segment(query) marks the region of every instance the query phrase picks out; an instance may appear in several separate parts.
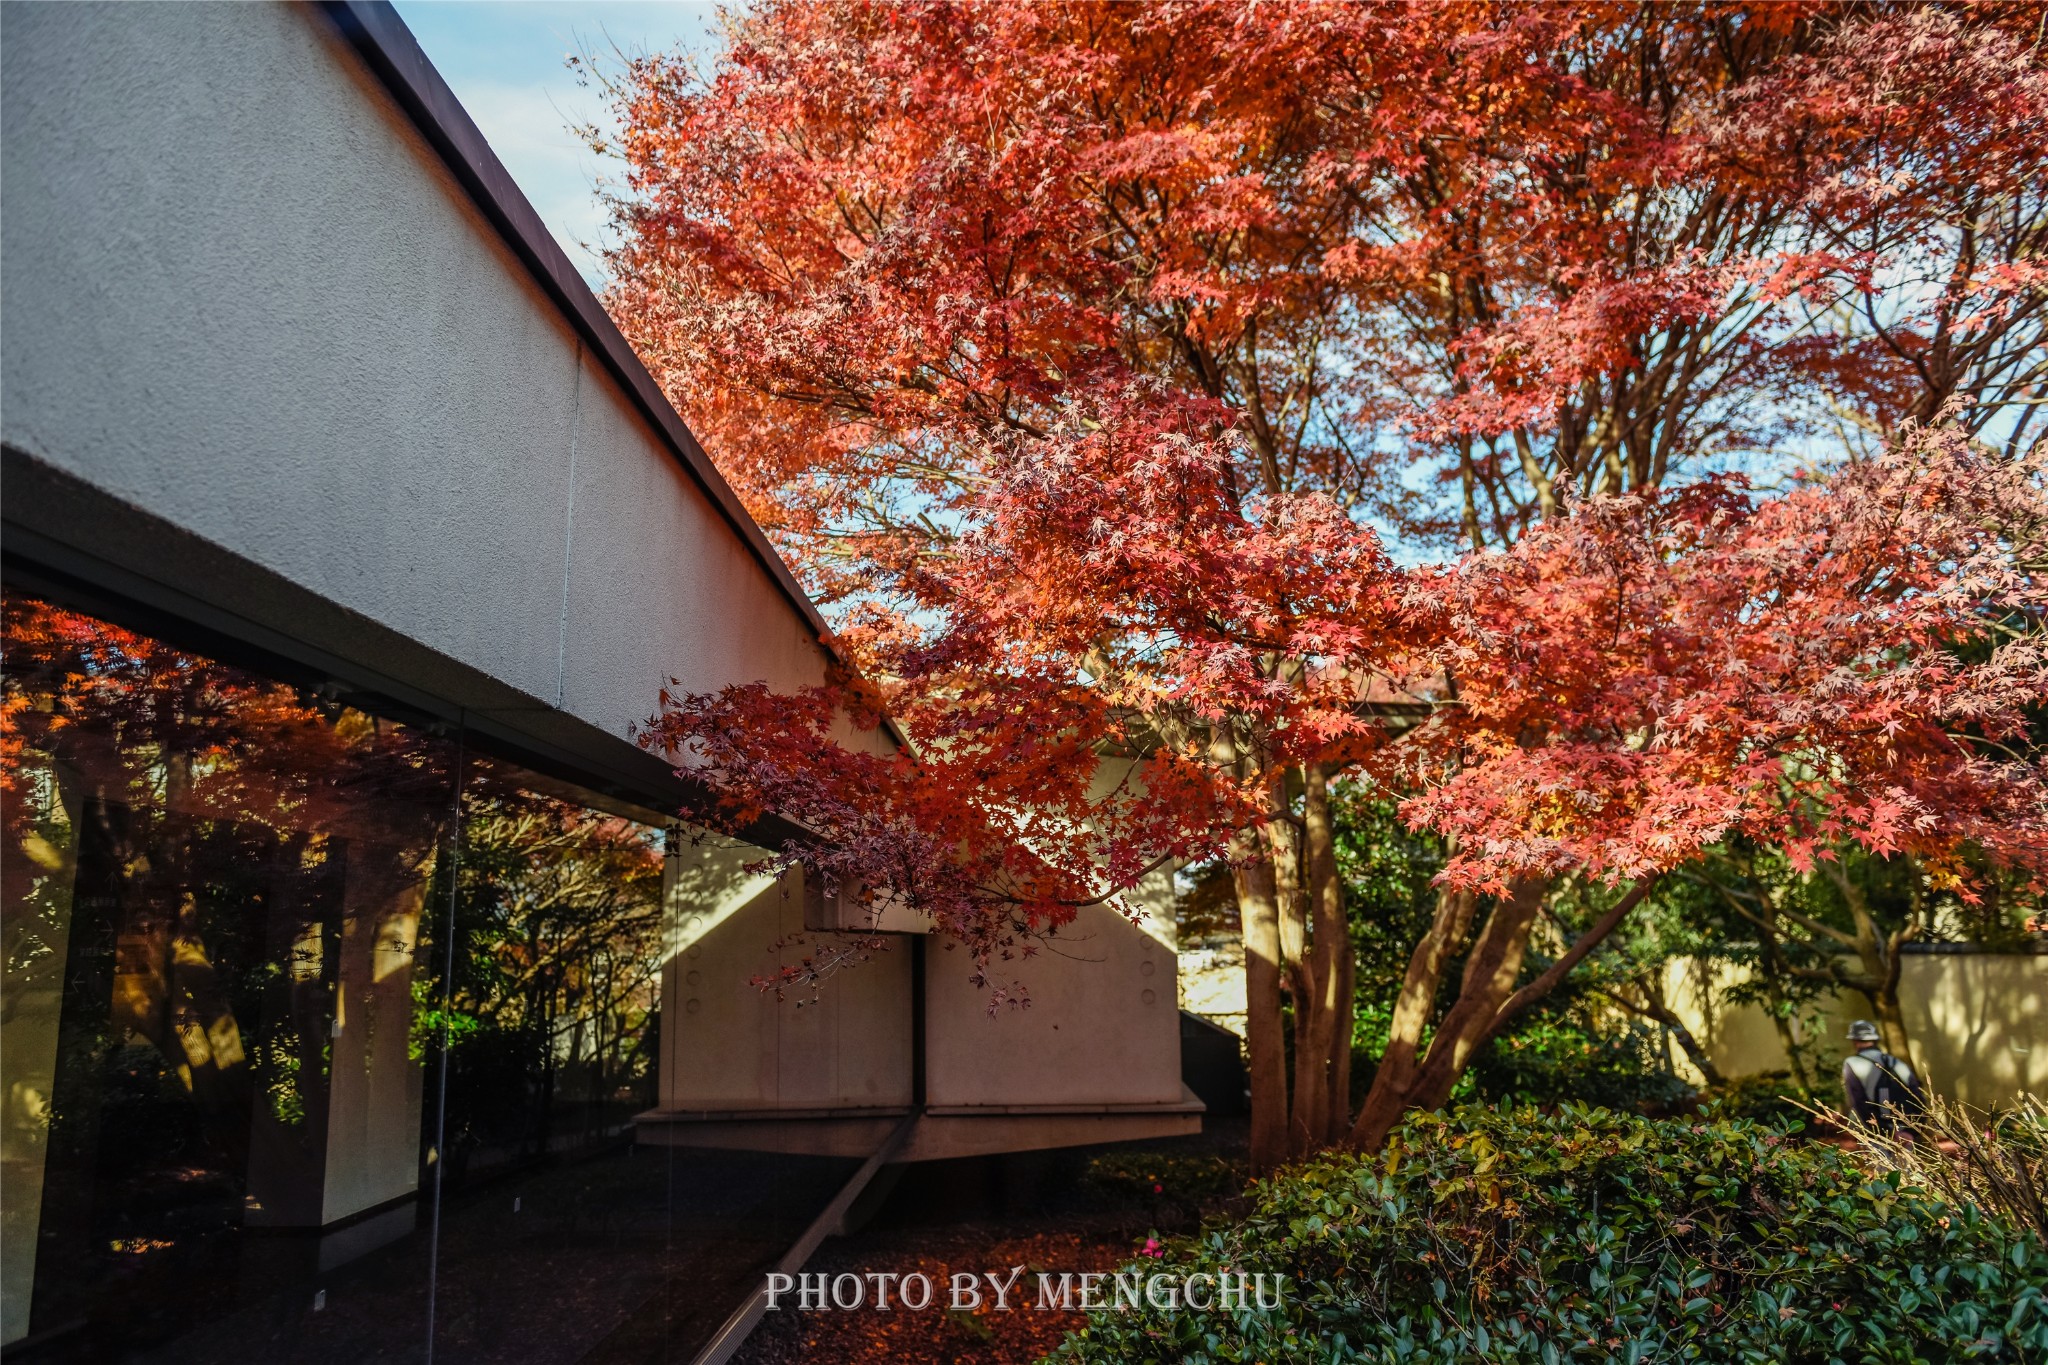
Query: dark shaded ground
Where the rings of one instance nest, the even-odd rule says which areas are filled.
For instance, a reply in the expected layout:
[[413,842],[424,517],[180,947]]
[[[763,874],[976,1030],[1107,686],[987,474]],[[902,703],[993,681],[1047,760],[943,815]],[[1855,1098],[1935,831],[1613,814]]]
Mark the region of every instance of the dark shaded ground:
[[[1036,1361],[1083,1321],[1080,1314],[1036,1311],[1035,1274],[1109,1270],[1140,1253],[1147,1238],[1192,1232],[1203,1218],[1238,1203],[1244,1165],[1245,1121],[1212,1118],[1201,1136],[1144,1143],[939,1163],[906,1168],[873,1221],[853,1236],[828,1240],[806,1268],[813,1273],[924,1272],[939,1290],[925,1311],[782,1311],[770,1316],[736,1356],[735,1365],[792,1365],[799,1361],[900,1362],[904,1365],[1010,1365]],[[1011,1311],[949,1312],[944,1287],[950,1274],[994,1271],[1003,1276],[1019,1264],[1027,1269],[1011,1296]]]
[[[138,1349],[155,1321],[104,1318],[46,1345],[38,1361],[140,1360],[170,1365],[424,1363],[432,1292],[435,1365],[684,1365],[841,1188],[858,1162],[772,1155],[625,1147],[504,1176],[450,1196],[443,1210],[438,1276],[429,1276],[429,1215],[399,1239],[320,1274],[311,1273],[311,1250],[288,1235],[248,1232],[224,1264],[217,1292],[175,1314],[206,1325],[151,1348]],[[925,1312],[775,1313],[743,1348],[740,1360],[759,1365],[801,1360],[986,1363],[1036,1360],[1081,1320],[1076,1312],[948,1313],[944,1285],[949,1274],[1027,1267],[1016,1296],[1035,1300],[1035,1274],[1107,1270],[1131,1258],[1149,1237],[1190,1231],[1240,1190],[1243,1122],[1220,1119],[1202,1136],[1149,1143],[892,1167],[868,1203],[875,1211],[856,1235],[827,1241],[808,1267],[812,1273],[927,1272],[940,1290]]]
[[[556,1364],[623,1365],[687,1360],[853,1173],[854,1161],[648,1148],[629,1148],[508,1177],[450,1200],[443,1217],[435,1310],[436,1365]],[[422,1211],[420,1227],[400,1241],[234,1313],[139,1359],[165,1362],[307,1362],[319,1365],[426,1360],[429,1233]],[[325,1290],[324,1308],[312,1306],[318,1290]]]

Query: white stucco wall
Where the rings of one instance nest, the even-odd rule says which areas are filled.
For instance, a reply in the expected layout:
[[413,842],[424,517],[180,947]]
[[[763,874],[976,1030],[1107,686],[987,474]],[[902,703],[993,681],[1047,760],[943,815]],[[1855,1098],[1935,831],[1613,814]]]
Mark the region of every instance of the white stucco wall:
[[989,988],[973,985],[971,959],[934,941],[927,957],[927,1094],[935,1108],[1173,1104],[1182,1098],[1171,874],[1156,872],[1129,899],[1134,920],[1105,905],[1086,908],[1030,959],[995,964],[991,971],[1024,987],[1029,1008],[1004,1006],[988,1014]]
[[811,627],[602,368],[384,91],[315,11],[279,5],[193,3],[165,5],[10,4],[0,51],[0,120],[6,125],[0,275],[7,310],[0,429],[7,444],[436,652],[619,738],[655,709],[657,688],[671,675],[693,690],[760,678],[784,688],[818,680],[824,656]]

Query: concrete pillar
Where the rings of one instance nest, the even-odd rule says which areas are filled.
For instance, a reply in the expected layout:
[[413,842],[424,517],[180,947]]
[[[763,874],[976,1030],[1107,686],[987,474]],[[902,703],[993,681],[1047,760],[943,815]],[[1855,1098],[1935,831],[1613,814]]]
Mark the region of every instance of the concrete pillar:
[[282,954],[287,970],[268,995],[262,1046],[294,1051],[297,1074],[284,1074],[275,1058],[257,1059],[245,1217],[252,1226],[316,1229],[416,1192],[424,1067],[410,1055],[414,958],[427,875],[401,850],[334,839],[326,844],[327,882],[274,918],[272,952]]

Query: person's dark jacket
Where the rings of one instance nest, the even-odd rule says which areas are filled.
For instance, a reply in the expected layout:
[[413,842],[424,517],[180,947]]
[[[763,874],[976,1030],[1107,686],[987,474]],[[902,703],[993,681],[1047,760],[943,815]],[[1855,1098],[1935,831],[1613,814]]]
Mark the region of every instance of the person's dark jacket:
[[1843,1062],[1842,1080],[1849,1113],[1867,1125],[1885,1131],[1891,1131],[1920,1113],[1924,1106],[1924,1096],[1919,1079],[1909,1064],[1878,1049],[1872,1048],[1859,1051]]

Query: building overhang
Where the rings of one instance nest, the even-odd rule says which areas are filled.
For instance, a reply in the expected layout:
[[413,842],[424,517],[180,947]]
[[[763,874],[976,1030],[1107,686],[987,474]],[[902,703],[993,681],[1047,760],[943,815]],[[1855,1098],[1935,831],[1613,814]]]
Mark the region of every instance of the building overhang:
[[[1180,1100],[1163,1104],[1078,1103],[926,1106],[891,1161],[901,1163],[1198,1134],[1205,1104],[1184,1087]],[[644,1145],[733,1149],[831,1157],[865,1157],[876,1150],[912,1108],[908,1106],[648,1111],[636,1117],[637,1140]]]

